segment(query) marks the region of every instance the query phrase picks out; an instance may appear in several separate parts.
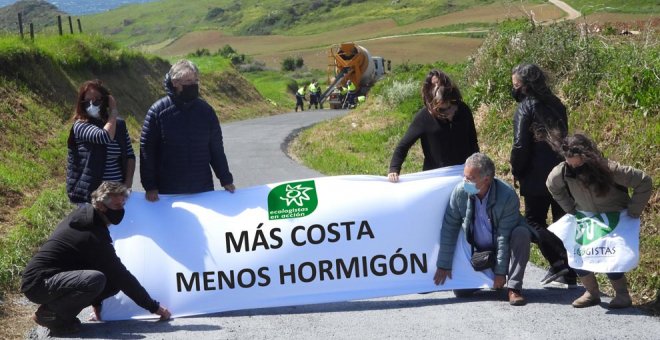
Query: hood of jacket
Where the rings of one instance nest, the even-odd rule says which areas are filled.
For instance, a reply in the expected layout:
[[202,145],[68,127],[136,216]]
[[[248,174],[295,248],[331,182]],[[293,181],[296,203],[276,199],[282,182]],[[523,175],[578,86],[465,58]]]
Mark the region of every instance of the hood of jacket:
[[165,77],[163,83],[163,85],[167,95],[173,99],[176,97],[176,93],[175,88],[172,82],[169,72],[165,74]]
[[71,214],[70,225],[72,228],[80,230],[87,230],[91,229],[95,227],[106,226],[106,224],[98,211],[97,212],[91,204],[87,203],[80,207]]

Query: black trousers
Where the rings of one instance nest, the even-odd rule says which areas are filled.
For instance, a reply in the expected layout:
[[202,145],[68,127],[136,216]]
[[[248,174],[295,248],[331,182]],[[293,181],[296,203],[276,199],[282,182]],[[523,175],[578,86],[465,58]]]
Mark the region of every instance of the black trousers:
[[548,210],[551,209],[553,222],[559,220],[565,213],[556,201],[549,195],[541,196],[524,196],[525,208],[525,216],[527,223],[535,229],[539,235],[539,239],[534,241],[538,245],[541,252],[545,259],[552,265],[560,261],[562,261],[567,264],[567,254],[562,242],[555,234],[547,230],[548,226],[547,221]]
[[37,284],[24,294],[30,301],[44,306],[51,311],[56,313],[58,319],[65,320],[71,320],[75,319],[82,309],[92,304],[93,301],[99,301],[103,294],[105,297],[112,296],[111,290],[116,294],[116,290],[106,286],[106,278],[104,274],[98,271],[90,270],[78,270],[59,273]]

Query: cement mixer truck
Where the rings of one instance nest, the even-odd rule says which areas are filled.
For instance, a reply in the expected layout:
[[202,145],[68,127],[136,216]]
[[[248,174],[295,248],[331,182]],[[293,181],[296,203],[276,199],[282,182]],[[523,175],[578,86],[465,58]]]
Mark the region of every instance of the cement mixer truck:
[[329,51],[328,77],[330,86],[321,96],[320,104],[327,99],[332,109],[342,108],[345,104],[342,99],[336,86],[346,86],[349,80],[355,85],[356,96],[361,96],[365,95],[373,84],[385,74],[385,60],[381,57],[372,57],[367,49],[354,43],[343,43],[339,45],[333,45]]

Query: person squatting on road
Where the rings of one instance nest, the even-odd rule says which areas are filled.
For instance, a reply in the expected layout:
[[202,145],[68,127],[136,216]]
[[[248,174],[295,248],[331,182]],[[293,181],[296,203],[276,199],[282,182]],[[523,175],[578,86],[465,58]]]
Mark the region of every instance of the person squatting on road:
[[29,262],[22,274],[21,291],[31,301],[40,305],[32,318],[36,323],[49,329],[52,336],[79,332],[80,320],[76,317],[85,306],[92,305],[96,321],[100,320],[101,304],[103,300],[122,291],[138,305],[152,313],[159,314],[162,321],[171,318],[170,311],[151,297],[138,281],[126,268],[116,254],[108,228],[112,224],[119,224],[124,216],[124,206],[129,194],[128,190],[122,183],[105,181],[91,195],[91,204],[82,204],[59,223],[55,230]]
[[[466,160],[464,171],[464,181],[457,184],[453,190],[443,219],[437,265],[437,270],[434,276],[434,284],[443,285],[447,279],[452,279],[452,267],[454,252],[457,244],[459,233],[462,229],[467,240],[477,252],[492,251],[495,259],[492,269],[495,275],[493,288],[500,289],[507,285],[509,303],[516,306],[525,305],[526,301],[522,294],[524,272],[529,259],[531,238],[536,232],[528,226],[519,211],[519,200],[515,191],[510,185],[495,177],[495,165],[489,157],[481,153],[475,153]],[[453,291],[457,297],[466,297],[478,289],[462,289]]]
[[68,197],[72,203],[79,204],[90,202],[90,194],[104,181],[113,181],[120,182],[130,189],[132,185],[135,168],[135,157],[130,138],[125,121],[118,117],[118,111],[116,101],[109,91],[100,80],[90,80],[85,82],[80,86],[73,118],[74,122],[69,134],[67,145],[68,149],[66,187]]
[[552,210],[552,219],[554,223],[564,215],[564,211],[547,190],[545,182],[551,170],[563,160],[560,154],[552,148],[548,138],[564,138],[568,132],[568,120],[565,106],[561,102],[551,91],[547,85],[545,73],[535,64],[520,64],[512,69],[512,96],[518,104],[513,117],[513,127],[514,135],[510,158],[511,169],[515,182],[520,182],[520,194],[524,201],[526,221],[538,232],[540,238],[532,241],[538,244],[542,254],[550,265],[541,281],[547,287],[576,288],[576,274],[568,265],[567,255],[561,240],[547,229],[548,210]]
[[459,90],[445,73],[437,70],[433,70],[428,73],[421,90],[424,107],[417,112],[411,124],[403,137],[395,148],[390,164],[388,178],[390,182],[398,182],[402,165],[410,149],[415,142],[420,138],[424,157],[423,170],[429,170],[447,166],[463,164],[468,157],[479,150],[476,130],[472,113],[468,106],[463,101]]
[[142,185],[146,191],[146,200],[153,202],[159,199],[158,194],[187,194],[205,192],[214,190],[211,168],[226,190],[233,193],[235,188],[224,150],[221,129],[217,115],[211,106],[199,97],[199,72],[195,64],[187,60],[181,60],[174,64],[166,75],[164,83],[167,95],[153,104],[146,114],[140,141],[140,173]]
[[[630,217],[639,218],[644,208],[652,195],[652,178],[642,171],[629,166],[625,166],[605,158],[594,142],[583,134],[575,134],[566,138],[558,146],[565,160],[552,169],[546,183],[548,189],[554,198],[568,214],[576,214],[577,210],[595,213],[617,212],[627,209],[627,213]],[[586,290],[584,294],[572,303],[574,307],[579,308],[592,306],[600,304],[599,288],[594,273],[582,270],[576,270]],[[632,300],[628,292],[627,283],[624,273],[606,273],[615,291],[615,296],[609,304],[609,308],[625,308],[632,305]],[[632,197],[628,193],[628,189],[632,189]]]
[[304,86],[300,86],[296,92],[296,103],[295,112],[297,112],[299,107],[300,107],[301,111],[304,111],[304,101],[306,100],[305,95],[305,88]]

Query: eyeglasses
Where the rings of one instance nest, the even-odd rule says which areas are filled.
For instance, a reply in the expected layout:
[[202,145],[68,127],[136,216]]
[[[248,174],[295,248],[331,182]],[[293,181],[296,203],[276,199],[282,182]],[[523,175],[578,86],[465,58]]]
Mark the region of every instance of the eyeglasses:
[[84,107],[87,108],[91,105],[89,104],[96,106],[102,106],[100,105],[104,102],[103,101],[102,99],[95,99],[93,100],[82,100],[81,102]]
[[581,152],[580,148],[574,146],[572,147],[567,144],[562,144],[562,146],[561,147],[563,152],[573,154],[581,154]]

